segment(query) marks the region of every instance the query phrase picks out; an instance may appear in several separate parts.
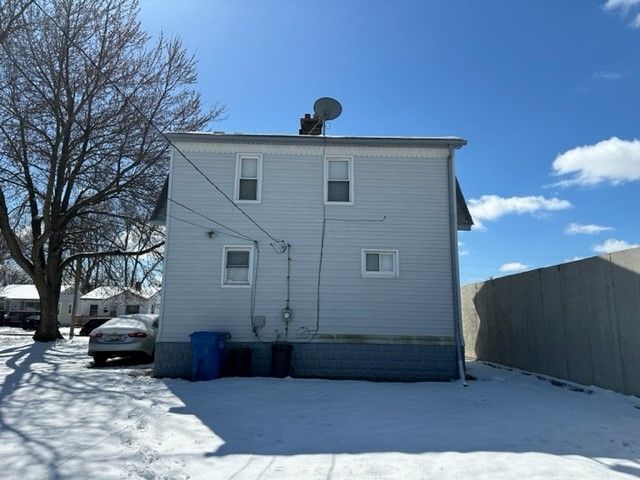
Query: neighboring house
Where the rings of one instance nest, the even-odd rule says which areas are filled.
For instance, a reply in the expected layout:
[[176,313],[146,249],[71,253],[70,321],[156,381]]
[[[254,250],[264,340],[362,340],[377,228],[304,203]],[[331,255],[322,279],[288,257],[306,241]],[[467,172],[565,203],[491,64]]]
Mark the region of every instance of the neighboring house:
[[[454,174],[454,151],[467,143],[457,137],[338,137],[188,133],[173,133],[168,136],[181,152],[173,149],[170,175],[151,220],[167,224],[161,319],[156,351],[156,374],[160,376],[188,376],[191,370],[190,334],[196,331],[226,331],[231,333],[229,347],[242,346],[253,349],[253,374],[269,374],[271,343],[286,341],[293,345],[292,371],[294,376],[415,380],[459,378],[460,334],[457,229],[469,230],[473,224]],[[182,152],[268,233],[290,245],[289,251],[280,247],[231,204],[181,156]],[[283,321],[288,310],[291,321]]]
[[159,314],[161,305],[161,289],[155,288],[149,288],[151,289],[144,290],[144,294],[148,300],[148,307],[149,313],[154,314]]
[[63,286],[61,292],[59,301],[58,316],[58,320],[62,326],[69,326],[71,321],[73,304],[74,300],[74,290],[73,286]]
[[[84,320],[89,318],[104,317],[112,317],[125,314],[150,313],[157,308],[155,300],[150,300],[148,292],[125,287],[109,286],[103,286],[95,289],[80,297],[79,307],[76,314]],[[151,298],[158,292],[154,291],[151,295]]]
[[[40,297],[34,284],[14,285],[7,286],[0,290],[0,308],[8,317],[9,323],[18,325],[22,319],[31,314],[40,313]],[[70,322],[74,288],[71,286],[63,285],[61,291],[58,307],[58,320],[62,326],[68,326]]]

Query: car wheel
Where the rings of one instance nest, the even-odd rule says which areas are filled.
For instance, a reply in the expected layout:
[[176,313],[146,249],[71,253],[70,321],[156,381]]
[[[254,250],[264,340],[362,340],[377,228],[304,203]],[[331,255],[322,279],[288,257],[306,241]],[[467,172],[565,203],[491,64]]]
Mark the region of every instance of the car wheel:
[[95,354],[97,355],[93,355],[94,363],[97,366],[103,366],[105,365],[108,358],[106,355],[100,354]]

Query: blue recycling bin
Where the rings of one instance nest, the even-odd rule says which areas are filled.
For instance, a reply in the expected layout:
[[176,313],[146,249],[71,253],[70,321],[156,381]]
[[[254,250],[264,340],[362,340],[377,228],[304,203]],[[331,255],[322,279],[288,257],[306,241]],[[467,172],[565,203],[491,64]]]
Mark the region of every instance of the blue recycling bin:
[[201,331],[190,334],[192,353],[192,380],[196,381],[201,380],[210,380],[220,378],[223,370],[228,337],[230,336],[228,332],[220,332]]

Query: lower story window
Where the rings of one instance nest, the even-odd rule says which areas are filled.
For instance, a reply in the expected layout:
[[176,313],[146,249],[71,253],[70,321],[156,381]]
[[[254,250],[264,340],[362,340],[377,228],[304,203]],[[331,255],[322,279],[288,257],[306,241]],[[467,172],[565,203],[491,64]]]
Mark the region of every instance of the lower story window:
[[397,277],[399,272],[398,251],[396,250],[382,250],[364,249],[362,252],[362,277]]
[[89,315],[92,316],[97,316],[98,314],[98,305],[96,304],[90,304],[90,308]]
[[244,247],[224,246],[222,282],[223,286],[251,286],[252,256],[253,251],[252,247]]
[[138,305],[126,305],[125,308],[125,314],[138,314],[140,311],[140,306]]

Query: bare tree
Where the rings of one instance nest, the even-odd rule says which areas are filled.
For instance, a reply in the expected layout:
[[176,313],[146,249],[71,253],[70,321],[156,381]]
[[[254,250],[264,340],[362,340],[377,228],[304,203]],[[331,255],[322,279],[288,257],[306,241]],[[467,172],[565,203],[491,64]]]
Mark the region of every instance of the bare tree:
[[141,253],[162,242],[163,236],[162,228],[138,221],[135,217],[122,216],[115,221],[111,221],[109,228],[90,229],[82,239],[74,239],[73,243],[79,251],[101,251],[118,250],[136,253],[130,255],[120,256],[104,256],[85,258],[81,262],[77,262],[65,271],[65,283],[72,283],[75,275],[75,269],[80,267],[80,291],[87,292],[99,286],[110,285],[129,287],[134,287],[138,284],[147,287],[161,287],[161,272],[163,257],[163,248],[157,248],[147,253]]
[[24,284],[30,281],[29,277],[13,260],[4,240],[0,237],[0,286],[3,287],[10,284]]
[[[20,0],[4,0],[3,10],[21,14],[13,17],[10,32],[1,39],[0,62],[0,229],[12,258],[32,279],[40,295],[41,320],[34,338],[43,342],[61,337],[57,328],[57,307],[64,270],[78,259],[130,254],[120,248],[79,251],[77,240],[90,238],[90,232],[107,232],[132,212],[138,217],[149,210],[150,200],[158,193],[167,169],[168,146],[157,130],[199,130],[223,113],[224,108],[219,106],[203,111],[196,83],[195,59],[186,53],[179,40],[168,40],[163,37],[154,42],[140,27],[136,0],[40,0],[26,4]],[[19,242],[20,232],[29,231],[29,243]],[[160,243],[139,251],[140,256],[155,250]],[[124,206],[134,207],[122,215]]]

